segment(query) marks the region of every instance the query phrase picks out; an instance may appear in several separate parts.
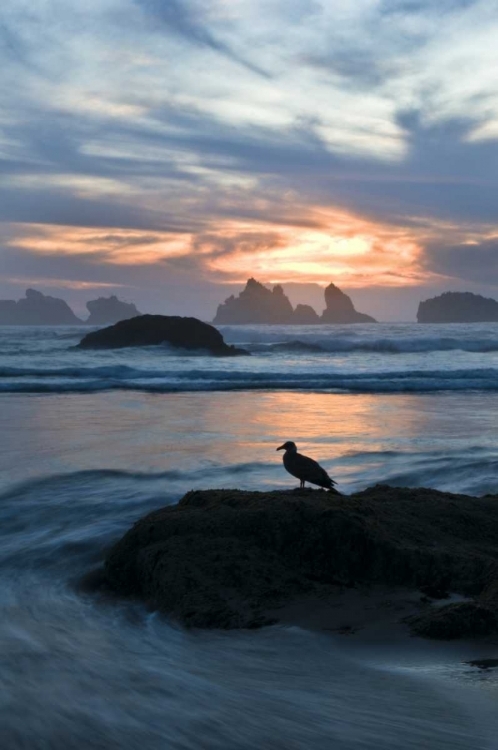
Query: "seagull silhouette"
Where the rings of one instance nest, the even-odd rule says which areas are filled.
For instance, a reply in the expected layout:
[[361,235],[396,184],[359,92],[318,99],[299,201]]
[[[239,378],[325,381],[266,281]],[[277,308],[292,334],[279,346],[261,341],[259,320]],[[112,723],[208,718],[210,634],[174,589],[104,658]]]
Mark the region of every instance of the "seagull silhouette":
[[287,472],[300,480],[300,488],[303,489],[306,482],[328,489],[335,494],[341,494],[334,486],[336,483],[318,463],[314,460],[297,452],[297,448],[295,443],[291,441],[287,441],[275,450],[284,450],[283,461],[284,466]]

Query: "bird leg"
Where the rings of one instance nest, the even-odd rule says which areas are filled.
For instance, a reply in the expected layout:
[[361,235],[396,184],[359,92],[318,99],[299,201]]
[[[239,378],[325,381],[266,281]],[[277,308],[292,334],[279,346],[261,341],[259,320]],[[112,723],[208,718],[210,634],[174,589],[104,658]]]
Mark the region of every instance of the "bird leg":
[[300,482],[300,489],[305,489],[305,481],[301,479]]

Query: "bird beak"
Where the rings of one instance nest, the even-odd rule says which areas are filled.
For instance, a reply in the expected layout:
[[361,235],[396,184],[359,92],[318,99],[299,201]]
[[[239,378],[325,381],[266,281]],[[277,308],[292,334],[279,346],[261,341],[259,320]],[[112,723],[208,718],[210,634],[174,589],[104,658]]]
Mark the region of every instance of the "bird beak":
[[275,450],[279,451],[282,450],[286,447],[283,445],[282,445]]

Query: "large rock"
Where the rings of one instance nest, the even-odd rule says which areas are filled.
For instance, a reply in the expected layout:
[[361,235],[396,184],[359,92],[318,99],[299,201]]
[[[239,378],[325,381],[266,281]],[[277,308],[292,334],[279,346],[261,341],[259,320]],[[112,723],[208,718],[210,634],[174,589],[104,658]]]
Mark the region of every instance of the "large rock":
[[321,319],[321,323],[334,324],[368,323],[377,321],[372,317],[356,311],[351,298],[339,289],[339,288],[332,283],[325,289],[325,296],[326,308],[323,313]]
[[[188,625],[200,627],[253,627],[265,623],[265,610],[318,587],[323,592],[338,583],[345,586],[383,584],[415,588],[430,587],[483,598],[474,604],[479,610],[462,613],[481,632],[493,626],[495,611],[493,581],[498,580],[498,527],[497,498],[473,498],[425,489],[405,489],[377,486],[347,498],[322,491],[252,492],[221,490],[190,492],[175,506],[165,507],[141,519],[111,550],[105,564],[105,578],[112,589],[120,594],[140,597],[154,607]],[[437,633],[427,627],[423,634],[440,636],[444,628],[436,626]],[[452,610],[451,638],[455,632],[455,614]]]
[[95,326],[107,326],[129,318],[136,317],[141,314],[133,303],[129,303],[119,300],[117,296],[113,295],[107,298],[101,297],[95,300],[87,302],[86,306],[90,314],[85,323]]
[[332,283],[325,290],[325,298],[326,308],[320,318],[310,305],[298,304],[294,310],[282,287],[278,285],[271,290],[252,278],[247,281],[246,288],[236,297],[232,295],[219,306],[213,322],[217,324],[298,324],[305,325],[323,323],[350,323],[377,322],[372,317],[356,311],[350,298]]
[[295,324],[307,325],[320,323],[320,318],[312,307],[308,305],[302,304],[298,304],[295,309],[293,314],[292,321]]
[[78,346],[82,348],[94,349],[99,348],[120,348],[168,344],[174,347],[190,350],[206,350],[215,355],[224,356],[234,356],[248,353],[244,350],[226,344],[220,332],[214,327],[195,318],[173,316],[151,315],[143,315],[129,319],[121,321],[112,326],[97,330],[86,335],[81,341]]
[[282,287],[278,285],[271,290],[252,278],[247,281],[246,286],[237,297],[232,295],[219,306],[213,322],[217,324],[257,324],[261,323],[274,324],[287,324],[293,322],[293,309],[291,303],[284,293]]
[[447,292],[439,296],[420,302],[417,314],[417,320],[421,323],[459,323],[482,322],[498,322],[498,302],[492,298],[488,298],[468,292]]
[[489,635],[498,631],[498,620],[497,613],[472,601],[465,601],[431,609],[418,615],[406,618],[414,633],[423,637],[445,640],[472,638]]
[[5,300],[0,301],[0,325],[79,325],[83,322],[77,318],[67,303],[61,299],[45,295],[35,289],[26,289],[25,297],[17,301]]

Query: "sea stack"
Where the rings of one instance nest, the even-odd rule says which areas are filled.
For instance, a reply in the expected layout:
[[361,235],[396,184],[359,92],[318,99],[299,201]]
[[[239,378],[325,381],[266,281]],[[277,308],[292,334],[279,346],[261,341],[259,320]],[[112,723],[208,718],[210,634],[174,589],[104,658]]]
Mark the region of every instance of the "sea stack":
[[85,321],[88,325],[101,326],[107,326],[123,320],[139,316],[141,314],[133,303],[122,302],[117,296],[113,295],[107,298],[101,297],[97,299],[87,302],[86,306],[90,314],[89,318]]
[[295,309],[293,315],[292,321],[294,324],[307,325],[311,325],[320,323],[320,319],[316,312],[310,305],[302,304],[298,304]]
[[417,321],[421,323],[464,323],[487,322],[498,322],[498,302],[492,298],[488,298],[468,292],[447,292],[436,297],[420,302],[417,314]]
[[0,325],[81,325],[82,321],[78,318],[64,300],[46,295],[34,289],[28,288],[25,293],[25,297],[17,301],[11,300],[0,300]]
[[237,297],[233,295],[226,299],[224,303],[220,304],[213,322],[217,324],[287,324],[293,322],[293,308],[282,287],[278,284],[271,290],[251,277],[247,282],[246,286]]
[[334,324],[367,323],[373,323],[377,322],[373,317],[356,311],[351,298],[339,289],[339,288],[332,283],[325,289],[325,296],[326,308],[321,317],[321,323]]

